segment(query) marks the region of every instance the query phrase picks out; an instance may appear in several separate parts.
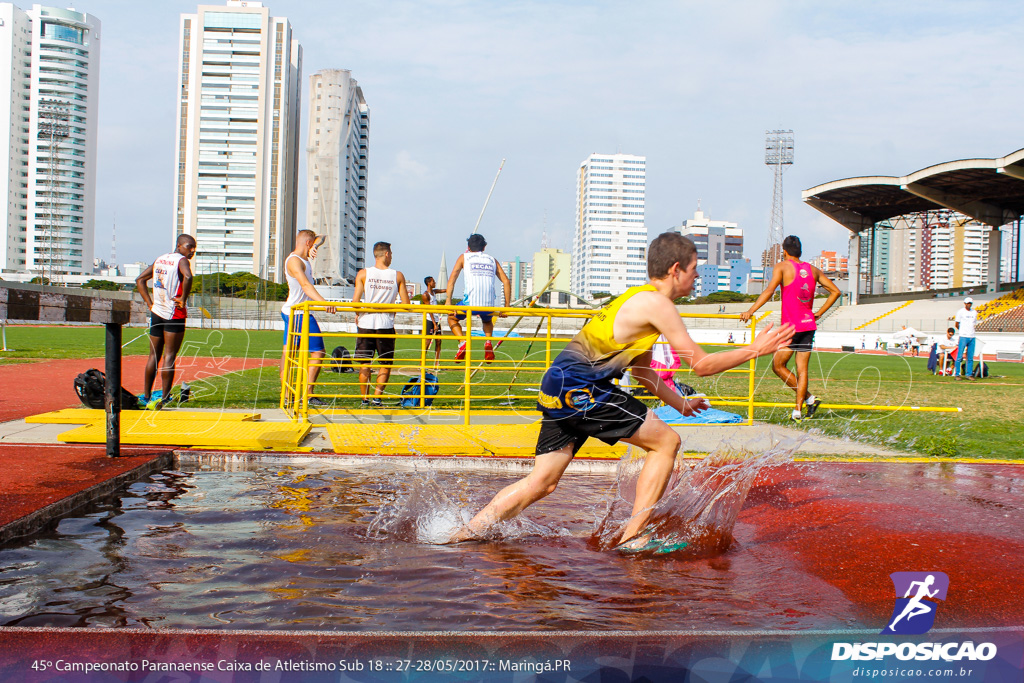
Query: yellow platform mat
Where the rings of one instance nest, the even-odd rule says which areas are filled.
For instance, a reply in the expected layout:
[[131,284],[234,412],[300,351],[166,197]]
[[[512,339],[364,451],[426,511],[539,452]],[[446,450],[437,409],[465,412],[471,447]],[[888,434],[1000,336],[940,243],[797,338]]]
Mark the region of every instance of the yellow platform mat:
[[[340,454],[367,455],[423,455],[528,457],[534,454],[539,425],[480,425],[472,426],[426,425],[421,426],[378,424],[369,425],[349,424],[332,424],[327,426],[327,431],[335,452]],[[610,446],[591,438],[579,453],[578,457],[618,459],[626,452],[626,444]]]
[[[311,429],[310,424],[248,422],[244,421],[196,421],[170,420],[155,424],[139,420],[131,424],[121,421],[121,443],[218,449],[245,450],[281,449],[296,448]],[[71,443],[104,443],[106,439],[105,426],[102,422],[81,427],[64,432],[57,437],[59,441]]]
[[[241,413],[206,411],[165,410],[156,412],[152,411],[126,410],[121,412],[121,421],[122,425],[142,420],[155,423],[161,423],[169,421],[218,421],[241,422],[258,420],[262,416],[258,413]],[[105,422],[105,411],[96,409],[80,408],[70,408],[30,416],[24,419],[28,423],[59,424],[89,424]]]
[[418,455],[485,456],[491,454],[474,440],[469,439],[454,426],[446,425],[429,425],[425,426],[380,424],[365,425],[357,424],[329,424],[326,429],[335,453],[358,455]]
[[[486,450],[495,455],[504,456],[526,457],[534,454],[540,427],[539,423],[532,424],[503,424],[460,426],[453,427],[466,437],[480,443]],[[591,438],[577,454],[577,457],[618,459],[627,451],[627,444],[608,445],[597,439]]]

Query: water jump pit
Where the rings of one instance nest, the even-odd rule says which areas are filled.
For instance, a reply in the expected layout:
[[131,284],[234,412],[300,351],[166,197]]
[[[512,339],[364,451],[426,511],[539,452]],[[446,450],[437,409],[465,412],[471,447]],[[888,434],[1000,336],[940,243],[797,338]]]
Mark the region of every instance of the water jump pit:
[[670,492],[655,511],[657,534],[687,539],[687,548],[676,553],[628,555],[609,549],[628,509],[639,461],[585,461],[566,473],[557,491],[515,520],[502,524],[486,541],[443,546],[447,534],[529,466],[529,460],[292,457],[178,453],[174,468],[153,474],[81,513],[62,519],[54,530],[7,545],[0,553],[0,622],[4,627],[187,629],[211,630],[276,629],[291,632],[531,631],[744,633],[880,629],[893,610],[893,571],[945,572],[951,585],[934,625],[948,629],[1012,628],[1024,624],[1024,597],[1016,586],[1024,571],[1024,469],[1017,465],[835,462],[795,463],[783,449],[743,461],[720,453],[698,463],[680,460]]

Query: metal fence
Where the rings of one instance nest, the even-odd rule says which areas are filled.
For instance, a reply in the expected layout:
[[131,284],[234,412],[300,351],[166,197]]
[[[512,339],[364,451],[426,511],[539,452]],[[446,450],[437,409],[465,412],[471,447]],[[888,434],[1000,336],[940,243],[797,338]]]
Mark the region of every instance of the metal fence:
[[[279,407],[295,421],[308,421],[311,411],[307,401],[316,397],[333,406],[331,410],[353,411],[345,406],[356,404],[369,395],[376,371],[386,367],[391,375],[405,377],[417,403],[425,397],[461,412],[464,424],[469,424],[472,413],[482,411],[515,414],[518,401],[520,411],[535,402],[543,373],[571,336],[599,311],[575,309],[514,308],[478,308],[443,306],[326,302],[308,301],[291,308]],[[356,338],[387,338],[405,342],[390,361],[332,357],[330,350],[319,360],[310,351],[310,339],[319,336],[327,349],[348,339],[354,346]],[[351,324],[343,331],[328,331],[323,324],[319,333],[310,332],[310,313],[326,321],[325,312],[332,319],[354,319],[356,314],[385,313],[403,316],[411,333],[373,334],[358,333]],[[726,383],[723,395],[709,396],[713,404],[745,407],[747,424],[753,424],[755,372],[754,361],[727,372],[734,380]],[[453,310],[465,315],[463,336],[425,333],[429,317],[435,314],[442,323]],[[433,350],[427,346],[436,339],[466,343],[465,358],[456,361],[449,354],[436,363]],[[355,381],[330,373],[321,373],[312,391],[309,383],[312,369],[370,373],[365,395]],[[505,324],[491,336],[483,336],[472,313],[490,313]],[[680,314],[690,326],[696,318],[740,322],[737,314]],[[482,343],[491,342],[496,356],[491,362],[484,359]],[[741,325],[755,337],[755,322]],[[433,383],[438,393],[428,398],[428,388]],[[684,364],[677,372],[687,374],[691,370]],[[427,378],[428,373],[435,375],[436,382]],[[636,391],[639,385],[623,385]],[[419,324],[409,326],[411,317]]]

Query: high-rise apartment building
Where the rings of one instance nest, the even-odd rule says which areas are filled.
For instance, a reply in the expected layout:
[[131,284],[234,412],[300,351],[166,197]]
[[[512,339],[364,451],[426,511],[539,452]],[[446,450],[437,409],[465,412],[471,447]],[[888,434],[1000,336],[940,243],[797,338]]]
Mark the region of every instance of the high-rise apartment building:
[[[530,285],[532,278],[533,266],[532,262],[526,261],[522,261],[518,256],[512,261],[503,261],[500,265],[510,279],[511,287],[511,296],[513,302],[531,294]],[[497,305],[503,305],[503,300]]]
[[332,69],[319,71],[310,77],[307,178],[307,228],[328,236],[313,265],[315,276],[335,282],[345,281],[352,285],[361,266],[366,245],[367,166],[369,127],[369,111],[361,89],[349,70]]
[[881,288],[875,287],[875,293],[890,293],[963,287],[984,286],[986,281],[992,231],[990,227],[960,214],[946,210],[938,210],[897,217],[878,224],[860,235],[859,267],[862,292],[869,278],[877,278],[882,284]]
[[5,223],[0,238],[0,267],[6,272],[30,272],[58,281],[63,274],[90,274],[93,268],[96,152],[100,41],[100,21],[94,16],[72,10],[35,5],[25,12],[11,3],[0,3],[0,129],[9,162],[3,165]]
[[828,251],[822,250],[818,256],[810,260],[810,263],[821,270],[828,273],[844,273],[848,272],[848,258],[840,255],[835,251]]
[[675,230],[693,241],[697,249],[698,264],[726,265],[731,260],[743,258],[743,232],[737,223],[710,220],[698,206],[693,218],[685,221]]
[[[645,157],[625,154],[592,154],[580,164],[577,181],[576,227],[571,258],[571,290],[587,299],[598,293],[620,294],[629,287],[647,282],[646,254],[648,233],[645,224]],[[535,267],[534,281],[539,280]]]
[[275,281],[283,281],[283,262],[295,245],[301,73],[301,49],[286,18],[270,16],[269,10],[253,0],[229,0],[225,6],[199,6],[195,14],[181,15],[175,190],[175,234],[189,233],[197,239],[196,272],[250,272]]

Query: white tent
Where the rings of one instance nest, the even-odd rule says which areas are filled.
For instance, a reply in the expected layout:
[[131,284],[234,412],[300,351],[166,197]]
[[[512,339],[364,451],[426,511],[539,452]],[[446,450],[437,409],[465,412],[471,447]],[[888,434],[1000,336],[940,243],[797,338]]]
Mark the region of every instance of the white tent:
[[921,332],[911,327],[904,327],[904,328],[892,334],[892,341],[895,343],[901,343],[917,339],[918,341],[923,343],[927,341],[929,335]]

